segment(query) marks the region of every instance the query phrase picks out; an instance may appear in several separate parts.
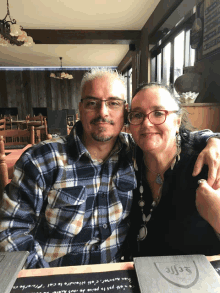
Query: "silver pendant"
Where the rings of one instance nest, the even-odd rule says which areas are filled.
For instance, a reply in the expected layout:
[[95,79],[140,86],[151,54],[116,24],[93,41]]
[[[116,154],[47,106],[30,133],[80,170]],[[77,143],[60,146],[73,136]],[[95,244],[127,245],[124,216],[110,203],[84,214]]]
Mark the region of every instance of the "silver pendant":
[[139,189],[139,192],[142,194],[144,190],[143,191],[143,186],[141,185]]
[[162,185],[163,183],[163,181],[160,174],[157,174],[156,183]]
[[147,227],[144,225],[142,225],[139,231],[138,240],[141,241],[142,241],[146,238],[147,234]]
[[145,201],[144,200],[140,200],[139,199],[138,204],[140,207],[144,207],[145,205]]

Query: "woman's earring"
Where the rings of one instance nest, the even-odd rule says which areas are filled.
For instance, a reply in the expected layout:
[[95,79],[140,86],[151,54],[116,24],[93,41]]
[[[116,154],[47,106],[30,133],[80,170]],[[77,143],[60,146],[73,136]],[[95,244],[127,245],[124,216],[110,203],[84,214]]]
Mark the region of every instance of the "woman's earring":
[[181,137],[177,131],[176,135],[176,139],[177,153],[177,160],[179,161],[180,160],[181,146]]

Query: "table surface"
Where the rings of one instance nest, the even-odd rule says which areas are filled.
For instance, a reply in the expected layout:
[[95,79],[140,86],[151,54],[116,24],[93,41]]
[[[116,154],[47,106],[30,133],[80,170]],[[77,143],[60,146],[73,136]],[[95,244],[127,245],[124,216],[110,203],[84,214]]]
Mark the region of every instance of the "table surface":
[[[121,263],[97,264],[98,265],[85,265],[77,266],[59,267],[48,268],[38,269],[24,269],[19,272],[18,277],[18,278],[23,277],[44,276],[54,275],[67,274],[91,273],[98,272],[103,272],[121,270],[134,270],[134,263],[132,262],[123,262]],[[208,261],[220,260],[220,255],[215,255],[217,256],[207,256]]]
[[44,276],[54,275],[67,274],[91,273],[98,272],[103,272],[121,270],[134,270],[134,266],[133,262],[125,262],[123,263],[111,263],[107,264],[87,265],[76,266],[60,267],[47,268],[39,269],[29,269],[25,270],[25,269],[21,270],[18,275],[17,278],[23,277]]

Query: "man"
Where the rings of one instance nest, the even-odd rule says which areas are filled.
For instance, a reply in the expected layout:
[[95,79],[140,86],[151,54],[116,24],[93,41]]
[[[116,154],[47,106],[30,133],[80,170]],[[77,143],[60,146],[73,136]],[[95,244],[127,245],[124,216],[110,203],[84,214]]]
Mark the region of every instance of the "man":
[[[125,98],[125,88],[121,78],[116,72],[107,72],[97,71],[85,74],[81,86],[82,92],[79,107],[81,122],[77,123],[69,136],[42,142],[27,150],[18,161],[16,165],[12,182],[6,187],[0,210],[0,251],[28,250],[30,254],[26,263],[26,268],[76,265],[115,262],[119,262],[123,254],[123,245],[129,226],[129,215],[132,202],[132,191],[136,186],[136,182],[132,158],[132,150],[133,142],[130,134],[120,134],[124,121],[124,116],[126,111]],[[217,159],[219,154],[216,139],[210,139],[208,143],[209,147],[202,153],[197,164],[197,173],[204,161],[209,163],[211,185],[215,180],[215,174],[219,175]],[[206,137],[213,135],[209,133],[205,136],[203,132],[197,139],[205,147]],[[214,169],[212,165],[213,158],[217,165]]]

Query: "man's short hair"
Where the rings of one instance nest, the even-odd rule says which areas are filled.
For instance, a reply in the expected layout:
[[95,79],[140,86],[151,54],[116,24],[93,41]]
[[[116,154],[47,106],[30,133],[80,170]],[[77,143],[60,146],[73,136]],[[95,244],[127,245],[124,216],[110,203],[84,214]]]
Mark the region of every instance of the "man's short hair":
[[85,73],[82,79],[80,89],[80,93],[82,97],[82,95],[83,89],[86,83],[96,79],[99,78],[101,78],[105,76],[110,76],[112,79],[112,81],[117,80],[121,83],[124,89],[124,97],[126,100],[126,86],[125,79],[123,75],[117,72],[117,70],[114,70],[110,68],[92,68],[91,70]]

